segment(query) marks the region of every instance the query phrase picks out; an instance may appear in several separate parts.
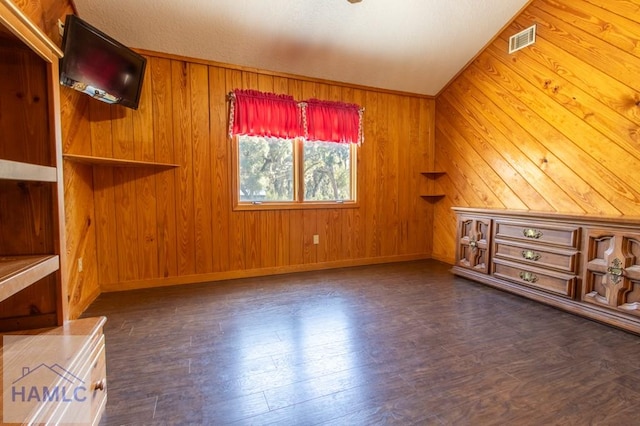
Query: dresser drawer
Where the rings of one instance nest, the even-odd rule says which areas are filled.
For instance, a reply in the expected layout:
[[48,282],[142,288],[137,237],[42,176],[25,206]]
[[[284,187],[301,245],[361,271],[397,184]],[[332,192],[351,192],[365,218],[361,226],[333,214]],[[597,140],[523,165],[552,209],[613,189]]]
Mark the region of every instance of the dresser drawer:
[[49,332],[41,333],[46,337],[52,336],[56,338],[51,345],[55,350],[58,344],[62,346],[57,351],[70,354],[60,363],[59,368],[67,375],[54,374],[51,382],[43,383],[50,391],[51,398],[45,400],[33,411],[33,415],[27,419],[26,423],[33,424],[86,424],[97,425],[105,408],[107,395],[106,384],[105,340],[102,329],[103,318],[80,320],[72,321],[64,326],[53,329]]
[[[49,422],[56,421],[62,421],[67,424],[89,424],[93,425],[97,424],[106,404],[106,372],[105,353],[104,336],[100,334],[99,338],[90,349],[90,353],[85,354],[87,358],[84,361],[82,366],[77,375],[82,382],[84,391],[78,395],[86,400],[82,405],[82,410],[74,412],[69,411],[68,404],[61,404],[55,415],[51,415]],[[89,423],[87,423],[87,416],[91,417]],[[89,409],[90,404],[90,414],[85,410]]]
[[569,248],[577,248],[579,243],[580,233],[580,228],[573,226],[551,225],[545,225],[523,222],[495,220],[495,238],[502,239],[508,239],[522,241],[534,242],[538,244],[554,245],[555,246]]
[[568,274],[546,270],[512,262],[504,261],[500,259],[494,259],[494,264],[493,275],[498,278],[504,279],[529,287],[542,290],[573,299],[575,293],[576,281],[576,276]]
[[514,242],[498,240],[495,244],[494,257],[514,261],[527,264],[535,267],[555,269],[564,272],[577,273],[577,252],[570,250],[554,249],[553,247],[534,244],[529,244],[522,242]]
[[98,424],[106,405],[107,395],[106,370],[106,362],[104,336],[102,336],[101,340],[94,350],[87,368],[87,375],[88,379],[87,383],[89,384],[88,391],[90,392],[91,404],[91,410],[92,424]]
[[105,340],[104,335],[99,335],[98,340],[93,342],[94,346],[91,348],[91,352],[84,364],[81,371],[86,387],[86,397],[90,399],[92,424],[97,424],[96,420],[99,419],[106,402],[107,393],[106,392],[106,368],[105,345]]

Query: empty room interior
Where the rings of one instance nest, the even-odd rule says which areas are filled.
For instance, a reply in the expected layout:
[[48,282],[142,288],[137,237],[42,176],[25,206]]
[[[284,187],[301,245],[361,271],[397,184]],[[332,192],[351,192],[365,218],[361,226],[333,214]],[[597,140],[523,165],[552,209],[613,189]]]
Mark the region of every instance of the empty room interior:
[[281,0],[160,1],[0,0],[0,331],[2,335],[2,424],[23,424],[454,425],[638,424],[640,379],[640,0],[499,0],[495,1]]

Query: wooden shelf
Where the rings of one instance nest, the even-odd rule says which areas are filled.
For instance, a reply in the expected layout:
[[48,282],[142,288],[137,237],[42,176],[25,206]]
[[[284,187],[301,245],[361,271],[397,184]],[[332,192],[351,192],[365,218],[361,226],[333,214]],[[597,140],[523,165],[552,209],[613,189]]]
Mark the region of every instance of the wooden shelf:
[[131,160],[112,158],[70,154],[64,154],[63,158],[70,161],[86,164],[97,166],[124,167],[141,167],[164,168],[175,168],[180,166],[176,164],[154,162]]
[[429,178],[436,178],[446,174],[446,172],[444,171],[435,170],[433,171],[425,171],[421,172],[421,174]]
[[0,179],[7,180],[32,181],[47,182],[57,182],[57,171],[55,167],[44,166],[21,162],[0,159]]
[[[428,179],[429,179],[429,186],[428,191],[433,190],[435,180],[444,175],[446,175],[446,172],[442,170],[430,170],[428,171],[424,171],[420,173]],[[431,203],[434,203],[445,197],[445,193],[431,193],[427,194],[421,194],[420,196],[427,201]]]
[[59,269],[59,257],[56,255],[39,255],[37,256],[8,256],[0,257],[0,301],[6,299],[16,293]]
[[435,201],[445,197],[445,194],[422,194],[421,197],[427,200],[431,200]]

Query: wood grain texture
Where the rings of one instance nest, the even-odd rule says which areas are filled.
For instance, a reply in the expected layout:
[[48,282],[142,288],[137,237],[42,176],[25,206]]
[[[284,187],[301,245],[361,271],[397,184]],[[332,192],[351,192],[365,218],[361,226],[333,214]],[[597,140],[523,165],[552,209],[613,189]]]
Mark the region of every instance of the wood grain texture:
[[[138,230],[137,223],[136,201],[137,197],[135,183],[136,169],[119,167],[113,169],[113,173],[115,196],[115,206],[114,214],[117,222],[116,231],[119,275],[122,279],[126,280],[139,275],[138,270],[139,264],[129,260],[137,257]],[[134,154],[133,147],[133,124],[131,114],[123,108],[114,109],[112,111],[112,126],[114,145],[114,156],[118,158],[133,158]]]
[[[380,221],[379,207],[376,203],[376,194],[380,193],[377,183],[382,178],[383,170],[383,165],[376,154],[376,150],[377,146],[381,146],[383,142],[379,136],[378,128],[379,122],[378,117],[380,117],[378,107],[378,93],[372,92],[367,92],[364,99],[364,105],[366,112],[364,116],[365,140],[368,148],[360,150],[360,162],[365,170],[360,172],[362,185],[359,196],[362,203],[365,214],[366,231],[365,232],[365,257],[375,257],[381,255],[380,244],[380,238],[384,228]],[[371,142],[366,134],[370,134],[375,138],[375,142]]]
[[[117,222],[114,214],[115,204],[115,191],[113,169],[102,167],[94,168],[93,176],[94,199],[96,219],[96,236],[98,268],[98,283],[107,280],[119,280],[119,270],[116,232]],[[89,104],[92,154],[108,157],[113,155],[111,127],[110,122],[111,118],[110,107],[105,104],[94,102]]]
[[[15,27],[26,43],[19,42],[16,37],[3,38],[0,44],[0,94],[0,157],[4,160],[24,162],[30,166],[22,168],[28,173],[31,165],[44,166],[53,173],[51,177],[43,178],[36,175],[5,175],[0,185],[0,255],[48,254],[57,258],[54,272],[39,280],[34,274],[25,282],[36,281],[0,303],[0,327],[4,330],[61,324],[67,317],[67,271],[64,224],[62,166],[61,152],[59,95],[57,79],[58,67],[56,37],[53,43],[38,36],[28,27],[21,24]],[[65,1],[18,1],[19,11],[45,33],[50,35],[56,26],[51,24],[51,15],[64,12],[69,4]],[[12,12],[6,16],[3,8],[3,17],[17,24]],[[7,170],[14,167],[9,163],[4,163]]]
[[[241,270],[246,269],[245,244],[245,240],[244,219],[247,212],[231,211],[231,192],[234,187],[230,184],[227,188],[219,188],[220,191],[229,193],[228,198],[227,210],[229,213],[229,238],[227,243],[230,259],[230,270]],[[225,169],[230,183],[234,180],[232,171],[231,162],[236,160],[231,159],[232,146],[232,142],[228,136],[228,129],[225,127],[224,137],[227,149],[225,158],[221,160]],[[242,74],[240,71],[227,69],[225,72],[225,94],[228,88],[242,88]],[[246,236],[247,240],[252,236]]]
[[191,104],[191,82],[189,78],[189,65],[184,62],[171,61],[171,66],[173,131],[174,139],[174,159],[180,167],[175,171],[176,187],[176,228],[177,270],[179,274],[195,274],[195,222],[193,214],[194,204],[193,157],[193,147],[191,143],[192,127]]
[[[637,1],[572,0],[535,0],[436,98],[436,161],[448,174],[440,181],[446,184],[447,199],[436,207],[434,241],[446,243],[445,249],[437,258],[452,262],[454,245],[449,238],[454,234],[454,218],[446,209],[447,205],[507,208],[567,213],[636,216],[640,215],[640,180],[636,171],[640,153],[640,84],[637,77],[640,73],[640,18]],[[533,24],[537,25],[536,43],[511,55],[507,53],[508,37]]]
[[[151,58],[149,76],[151,80],[153,91],[153,137],[156,161],[173,163],[174,146],[173,129],[173,100],[171,94],[172,81],[171,74],[171,60]],[[174,170],[170,170],[156,174],[157,229],[158,241],[158,267],[157,276],[175,276],[177,272],[176,215]]]
[[230,156],[230,147],[227,136],[228,123],[227,110],[226,71],[221,68],[209,67],[209,93],[210,131],[212,175],[212,188],[217,188],[210,198],[212,207],[213,234],[218,242],[213,244],[213,271],[225,271],[230,269],[231,259],[229,247],[229,241],[232,230],[230,226],[231,198],[231,182],[228,164]]
[[[96,238],[92,180],[93,169],[87,166],[69,162],[64,162],[65,200],[66,206],[74,206],[65,208],[66,224],[66,237],[67,257],[73,261],[67,263],[67,288],[70,309],[69,316],[76,319],[82,312],[100,293],[100,288],[97,276]],[[81,257],[83,261],[83,270],[79,271],[77,262]]]
[[[258,274],[262,271],[292,271],[299,267],[372,263],[393,259],[428,258],[431,250],[431,224],[428,214],[434,208],[417,195],[421,174],[433,160],[433,121],[435,114],[433,99],[364,89],[192,62],[186,59],[148,55],[149,65],[138,110],[121,111],[122,107],[102,105],[67,93],[63,96],[65,148],[70,153],[88,153],[80,134],[88,131],[93,154],[179,164],[178,168],[166,170],[141,168],[120,171],[104,166],[93,166],[93,187],[96,234],[95,244],[99,267],[98,282],[109,290],[132,287],[129,283],[160,282],[165,278],[173,282],[190,282],[227,274]],[[228,137],[228,105],[225,94],[237,88],[289,94],[298,99],[316,98],[354,103],[365,106],[365,142],[358,150],[358,207],[351,209],[330,209],[263,211],[232,211],[232,142]],[[71,217],[70,229],[82,228],[83,216]],[[89,101],[91,114],[82,113]],[[318,235],[320,244],[313,244],[313,235]]]
[[57,24],[57,20],[60,19],[64,21],[64,17],[68,14],[74,13],[73,3],[68,0],[15,0],[12,2],[26,14],[32,21],[36,25],[56,44],[59,46],[61,45],[61,37],[58,30]]
[[[139,168],[136,172],[136,205],[138,232],[139,239],[136,246],[138,251],[137,259],[139,272],[143,277],[150,278],[156,276],[158,261],[156,214],[156,186],[155,175],[151,169]],[[134,134],[134,158],[139,161],[155,161],[155,148],[153,138],[153,116],[151,104],[152,81],[148,77],[144,82],[141,97],[141,105],[133,116]]]
[[[100,293],[98,274],[96,223],[93,178],[93,167],[64,160],[64,181],[66,250],[69,260],[66,264],[68,281],[67,288],[70,309],[69,314],[70,318],[77,318],[82,312]],[[68,153],[91,155],[91,135],[90,122],[88,118],[90,98],[76,91],[61,89],[61,104],[65,106],[61,111],[61,116],[63,139],[63,150]],[[83,261],[83,270],[79,271],[78,262],[81,257]]]
[[[451,275],[449,265],[431,260],[219,282],[101,295],[85,314],[109,317],[105,327],[109,381],[108,403],[102,425],[161,423],[178,424],[277,424],[370,425],[374,424],[425,425],[456,425],[637,424],[637,402],[640,397],[640,372],[636,361],[640,343],[637,336]],[[150,322],[149,311],[157,313]],[[159,328],[165,338],[157,338]]]

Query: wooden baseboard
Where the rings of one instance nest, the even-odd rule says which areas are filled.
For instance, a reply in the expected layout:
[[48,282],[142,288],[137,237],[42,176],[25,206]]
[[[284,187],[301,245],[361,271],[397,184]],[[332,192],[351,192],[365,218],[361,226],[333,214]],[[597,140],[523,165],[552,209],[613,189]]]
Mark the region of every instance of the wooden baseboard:
[[413,254],[409,255],[355,259],[320,263],[242,270],[219,272],[173,277],[110,283],[101,283],[100,288],[102,292],[110,292],[188,284],[244,278],[274,275],[330,269],[407,261],[432,259],[429,254]]
[[430,258],[438,261],[452,265],[455,264],[455,258],[453,257],[449,257],[442,255],[438,255],[434,253]]

